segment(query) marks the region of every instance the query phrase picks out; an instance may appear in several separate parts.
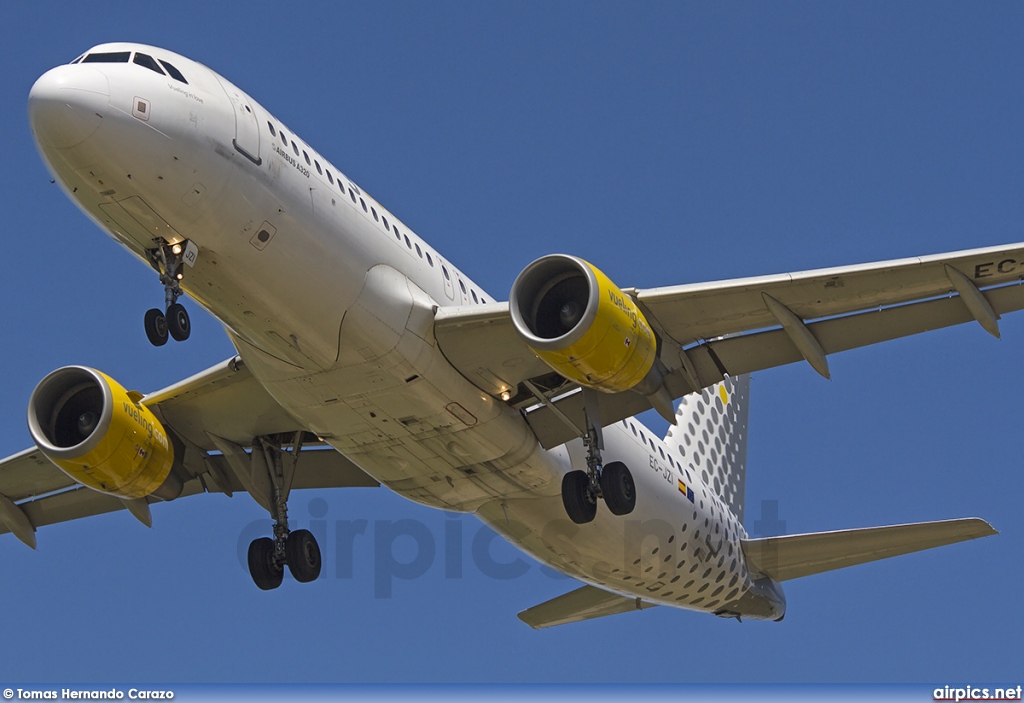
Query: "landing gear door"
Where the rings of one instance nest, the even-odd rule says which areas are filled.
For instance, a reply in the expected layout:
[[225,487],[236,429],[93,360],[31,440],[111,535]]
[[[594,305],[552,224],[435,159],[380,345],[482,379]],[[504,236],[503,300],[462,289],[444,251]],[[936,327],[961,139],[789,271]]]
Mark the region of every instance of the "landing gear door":
[[262,163],[260,152],[260,135],[258,121],[250,100],[247,95],[231,84],[217,76],[231,103],[235,117],[235,134],[233,145],[237,151],[257,165]]

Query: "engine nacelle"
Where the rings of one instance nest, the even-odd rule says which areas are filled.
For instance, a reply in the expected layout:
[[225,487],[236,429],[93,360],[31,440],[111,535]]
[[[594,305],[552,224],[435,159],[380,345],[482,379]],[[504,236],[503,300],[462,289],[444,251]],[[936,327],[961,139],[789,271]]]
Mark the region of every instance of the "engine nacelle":
[[653,331],[636,304],[599,270],[584,260],[572,256],[556,254],[543,257],[528,265],[515,280],[510,295],[510,311],[515,327],[527,345],[557,373],[582,385],[609,393],[615,393],[646,386],[660,387],[661,377],[654,366],[657,355],[657,341]]
[[173,473],[174,451],[166,431],[151,411],[138,402],[140,395],[129,392],[105,374],[87,367],[67,366],[50,373],[38,384],[31,397],[28,412],[29,430],[36,444],[46,457],[77,483],[107,494],[129,499],[144,498],[151,495],[169,500],[180,494],[182,487],[180,479]]

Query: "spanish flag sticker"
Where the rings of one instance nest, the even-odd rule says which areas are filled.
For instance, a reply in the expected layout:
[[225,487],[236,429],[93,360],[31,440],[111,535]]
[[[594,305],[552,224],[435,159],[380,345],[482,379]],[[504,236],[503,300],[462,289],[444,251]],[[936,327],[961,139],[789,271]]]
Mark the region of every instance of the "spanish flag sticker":
[[685,483],[681,480],[677,480],[678,491],[686,497],[692,502],[694,501],[694,495],[692,489],[688,488]]

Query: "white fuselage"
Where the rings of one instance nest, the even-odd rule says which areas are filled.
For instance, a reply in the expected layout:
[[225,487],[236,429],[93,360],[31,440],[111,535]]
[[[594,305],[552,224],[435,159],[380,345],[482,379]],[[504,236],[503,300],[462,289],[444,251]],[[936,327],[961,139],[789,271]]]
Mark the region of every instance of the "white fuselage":
[[[184,291],[225,325],[247,366],[285,410],[379,481],[407,498],[438,508],[475,513],[491,527],[536,558],[578,579],[645,601],[700,610],[734,612],[758,575],[748,574],[738,540],[746,536],[740,521],[696,476],[673,467],[657,454],[664,445],[634,419],[605,428],[605,461],[623,461],[632,471],[638,495],[635,512],[623,518],[614,516],[601,504],[595,522],[580,526],[568,521],[559,494],[563,474],[585,465],[580,441],[549,451],[542,449],[522,413],[477,388],[452,368],[432,338],[436,307],[494,304],[492,298],[245,93],[204,66],[165,50],[130,44],[98,46],[90,52],[141,52],[169,61],[185,76],[187,84],[132,62],[81,63],[53,68],[33,88],[33,127],[44,158],[67,194],[111,236],[145,261],[155,238],[196,243],[200,256],[181,282]],[[71,113],[49,110],[47,101],[72,105]],[[677,489],[678,478],[692,488],[693,501]]]

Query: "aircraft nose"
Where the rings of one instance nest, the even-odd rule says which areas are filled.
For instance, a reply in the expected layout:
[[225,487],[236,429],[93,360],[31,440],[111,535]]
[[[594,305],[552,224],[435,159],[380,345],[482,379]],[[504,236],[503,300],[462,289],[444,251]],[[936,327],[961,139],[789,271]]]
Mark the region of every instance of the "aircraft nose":
[[61,149],[73,147],[85,141],[98,129],[109,106],[109,86],[106,76],[95,68],[79,65],[68,65],[54,68],[42,75],[34,84],[29,95],[28,109],[30,124],[37,140],[42,144]]

